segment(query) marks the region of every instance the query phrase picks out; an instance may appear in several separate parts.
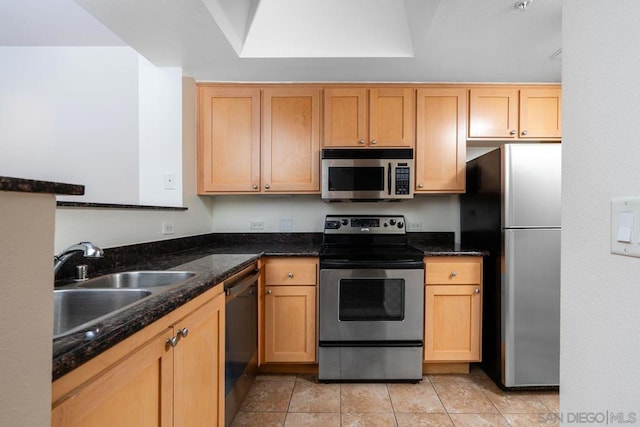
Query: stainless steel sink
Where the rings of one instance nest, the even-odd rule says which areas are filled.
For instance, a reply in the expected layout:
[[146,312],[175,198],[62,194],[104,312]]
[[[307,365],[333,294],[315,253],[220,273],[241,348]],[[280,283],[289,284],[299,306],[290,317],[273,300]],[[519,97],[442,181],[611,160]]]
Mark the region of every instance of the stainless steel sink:
[[163,287],[173,285],[184,281],[194,276],[195,272],[185,271],[133,271],[127,272],[115,273],[97,277],[78,284],[78,287],[85,288],[137,289]]
[[109,274],[54,290],[54,339],[86,329],[88,334],[96,333],[90,328],[110,316],[141,301],[146,297],[166,291],[196,275],[196,273],[189,271],[134,271]]
[[138,289],[59,289],[54,291],[54,339],[87,328],[97,323],[104,318],[151,295],[153,291]]

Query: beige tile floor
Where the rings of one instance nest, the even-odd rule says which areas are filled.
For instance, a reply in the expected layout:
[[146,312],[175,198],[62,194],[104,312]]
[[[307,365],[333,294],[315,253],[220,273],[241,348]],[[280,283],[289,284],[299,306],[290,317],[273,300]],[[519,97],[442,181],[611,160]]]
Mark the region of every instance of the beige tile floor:
[[371,426],[375,427],[398,426],[527,426],[558,426],[559,399],[557,391],[502,392],[480,369],[473,369],[469,375],[426,375],[419,384],[390,383],[386,384],[357,383],[337,384],[320,384],[313,375],[263,375],[258,376],[232,426]]

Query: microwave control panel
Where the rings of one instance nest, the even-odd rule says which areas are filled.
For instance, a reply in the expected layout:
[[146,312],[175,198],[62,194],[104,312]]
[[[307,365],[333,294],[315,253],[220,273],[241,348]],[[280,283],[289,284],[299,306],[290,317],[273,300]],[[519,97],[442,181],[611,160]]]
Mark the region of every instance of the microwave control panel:
[[395,194],[400,195],[406,195],[410,194],[410,168],[407,166],[399,166],[395,168]]

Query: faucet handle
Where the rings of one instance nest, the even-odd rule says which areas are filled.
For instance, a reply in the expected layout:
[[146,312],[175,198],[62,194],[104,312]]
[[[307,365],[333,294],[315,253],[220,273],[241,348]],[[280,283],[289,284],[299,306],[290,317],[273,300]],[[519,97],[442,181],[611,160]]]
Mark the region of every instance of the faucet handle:
[[81,242],[77,245],[83,247],[84,250],[83,253],[85,257],[94,258],[102,258],[104,255],[104,251],[90,242]]

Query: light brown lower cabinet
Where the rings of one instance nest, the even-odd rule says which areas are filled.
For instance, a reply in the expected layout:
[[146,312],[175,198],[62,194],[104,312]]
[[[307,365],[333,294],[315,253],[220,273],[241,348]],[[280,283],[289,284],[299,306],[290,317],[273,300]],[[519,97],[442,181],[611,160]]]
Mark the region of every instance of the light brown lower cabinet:
[[482,257],[426,257],[425,262],[425,317],[424,362],[472,362],[481,360],[482,300]]
[[[110,426],[224,426],[224,315],[225,297],[220,290],[214,289],[197,298],[66,375],[54,382],[52,388],[52,426],[89,426],[93,427]],[[172,338],[176,339],[175,348],[169,343]]]
[[316,290],[318,262],[316,258],[272,257],[264,260],[264,317],[260,328],[263,332],[263,342],[260,346],[264,348],[262,363],[312,363],[316,361]]

